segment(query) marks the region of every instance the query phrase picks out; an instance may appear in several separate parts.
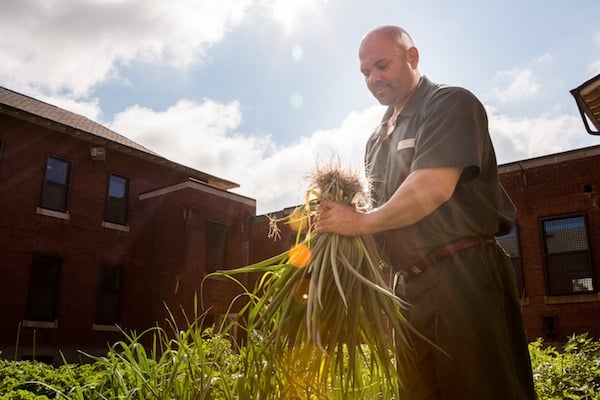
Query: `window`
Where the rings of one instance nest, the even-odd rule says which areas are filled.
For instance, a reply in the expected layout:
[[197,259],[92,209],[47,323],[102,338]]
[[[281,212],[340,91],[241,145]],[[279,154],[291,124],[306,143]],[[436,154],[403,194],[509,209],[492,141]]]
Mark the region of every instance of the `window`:
[[52,256],[34,255],[33,257],[26,310],[26,320],[35,321],[56,321],[56,306],[58,291],[59,275],[61,260],[60,258]]
[[67,211],[67,203],[70,178],[70,163],[67,161],[48,156],[46,165],[41,205],[42,209],[43,208],[59,211]]
[[109,174],[109,178],[107,195],[105,212],[104,221],[120,224],[125,226],[127,222],[128,190],[128,179],[123,177],[112,174]]
[[565,217],[541,220],[541,226],[544,250],[545,267],[548,295],[554,295],[574,294],[596,291],[589,251],[586,222],[584,215],[574,215]]
[[213,272],[217,270],[224,269],[225,265],[226,245],[227,229],[225,225],[217,222],[209,221],[208,225],[207,240],[207,272]]
[[103,265],[100,273],[99,292],[97,301],[95,323],[101,325],[113,325],[120,321],[120,305],[122,281],[122,267],[113,265]]
[[517,288],[521,297],[524,297],[525,293],[522,265],[520,253],[519,238],[517,226],[513,226],[511,232],[503,236],[497,237],[497,241],[510,258],[514,268],[517,282]]

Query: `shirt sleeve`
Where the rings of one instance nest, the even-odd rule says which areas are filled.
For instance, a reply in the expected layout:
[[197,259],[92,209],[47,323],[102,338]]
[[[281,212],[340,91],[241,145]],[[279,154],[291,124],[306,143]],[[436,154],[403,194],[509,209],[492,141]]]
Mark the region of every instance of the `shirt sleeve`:
[[448,167],[460,167],[465,168],[459,181],[463,183],[475,179],[481,171],[485,138],[488,133],[488,122],[484,107],[472,93],[462,88],[446,87],[437,91],[425,106],[422,116],[423,120],[417,133],[415,145],[415,156],[410,170],[427,168]]

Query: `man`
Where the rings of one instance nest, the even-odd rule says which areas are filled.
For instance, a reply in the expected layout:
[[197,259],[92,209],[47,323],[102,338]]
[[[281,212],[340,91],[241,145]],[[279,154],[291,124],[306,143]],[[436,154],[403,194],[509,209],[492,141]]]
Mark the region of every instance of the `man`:
[[513,269],[507,256],[495,243],[493,237],[508,233],[514,222],[514,206],[499,183],[496,158],[489,134],[486,113],[481,103],[466,89],[434,84],[418,71],[419,53],[409,35],[400,27],[384,26],[369,32],[360,43],[359,52],[360,67],[368,88],[377,100],[388,107],[381,124],[368,140],[365,159],[373,206],[371,210],[363,213],[350,207],[328,201],[321,203],[315,230],[319,232],[331,232],[349,236],[373,235],[381,254],[401,278],[398,291],[411,305],[406,314],[410,323],[444,351],[415,337],[416,366],[400,373],[403,383],[400,399],[497,399],[508,400],[535,399],[529,354],[523,328]]

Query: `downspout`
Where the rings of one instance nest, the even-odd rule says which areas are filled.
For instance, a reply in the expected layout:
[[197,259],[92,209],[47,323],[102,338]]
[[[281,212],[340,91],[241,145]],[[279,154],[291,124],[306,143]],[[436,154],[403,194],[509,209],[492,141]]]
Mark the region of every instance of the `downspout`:
[[521,163],[522,162],[518,162],[517,164],[519,167],[522,173],[523,184],[525,188],[526,187],[528,186],[527,180],[527,177],[526,172]]

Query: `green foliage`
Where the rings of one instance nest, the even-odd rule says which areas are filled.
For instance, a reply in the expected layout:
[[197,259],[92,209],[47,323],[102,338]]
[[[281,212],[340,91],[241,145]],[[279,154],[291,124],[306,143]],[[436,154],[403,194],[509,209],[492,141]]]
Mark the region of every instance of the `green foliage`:
[[[302,218],[306,219],[306,232],[297,231],[295,244],[290,250],[272,258],[239,268],[217,271],[205,278],[224,277],[231,279],[240,285],[248,300],[239,314],[245,319],[244,325],[251,334],[241,354],[246,374],[238,386],[238,393],[248,393],[253,399],[264,400],[275,398],[362,399],[370,397],[363,390],[375,387],[378,393],[396,393],[401,382],[398,370],[415,367],[411,337],[418,333],[409,324],[402,311],[407,305],[395,292],[373,247],[361,236],[350,237],[331,233],[315,233],[310,221],[314,214],[310,201],[330,200],[353,207],[364,197],[360,180],[354,173],[331,166],[316,171],[306,197],[306,203],[287,216],[269,221],[272,231],[277,232],[277,222],[303,227]],[[262,271],[262,277],[254,287],[248,287],[234,277]]]
[[540,400],[560,400],[564,399],[583,400],[600,400],[600,343],[590,338],[585,334],[572,336],[559,352],[554,346],[545,346],[541,338],[529,344],[536,391]]
[[[257,332],[249,335],[245,345],[236,350],[229,337],[218,329],[202,329],[198,323],[192,321],[185,330],[180,330],[172,323],[170,334],[157,327],[139,335],[133,334],[126,335],[124,340],[110,347],[106,356],[93,359],[90,364],[67,364],[56,367],[37,362],[0,360],[0,400],[90,399],[206,399],[219,400],[238,399],[243,400],[270,399],[392,399],[392,395],[375,368],[366,361],[356,374],[361,384],[345,393],[343,398],[339,382],[328,382],[326,390],[307,373],[311,369],[304,369],[299,357],[293,357],[294,362],[280,362],[277,369],[263,361],[272,357],[273,347]],[[560,348],[545,345],[541,339],[529,344],[536,389],[539,400],[577,399],[582,400],[600,400],[600,342],[584,334],[570,337],[565,345]],[[141,341],[147,334],[153,339],[151,346],[142,346]],[[312,349],[297,349],[310,358]],[[285,392],[290,386],[299,389],[292,393]],[[367,350],[361,349],[356,354],[362,354]],[[224,331],[232,326],[223,326]],[[294,385],[285,385],[292,380]]]
[[[200,321],[189,322],[186,330],[179,330],[172,317],[170,333],[158,327],[139,334],[126,335],[126,340],[117,343],[111,347],[107,356],[96,359],[95,365],[105,371],[104,379],[93,389],[108,398],[155,399],[224,399],[231,398],[230,394],[239,365],[237,358],[233,351],[231,340],[224,334],[213,333],[212,329],[202,330]],[[142,345],[142,338],[152,334],[152,345],[148,347]]]
[[34,361],[25,361],[13,362],[5,360],[0,360],[0,400],[31,399],[51,399],[59,397],[61,392],[65,397],[73,398],[70,394],[74,393],[83,386],[89,386],[89,382],[103,378],[105,371],[97,369],[92,365],[83,365],[67,364],[56,368],[46,364]]
[[[37,362],[15,362],[0,360],[0,400],[33,399],[147,399],[216,400],[233,398],[232,391],[240,365],[237,355],[233,353],[232,342],[225,334],[215,333],[210,329],[202,330],[200,321],[187,322],[187,329],[179,330],[172,317],[170,333],[158,327],[144,332],[140,335],[124,333],[125,340],[117,342],[109,348],[106,357],[90,357],[91,363],[82,365],[67,364],[56,367]],[[142,346],[142,340],[151,337],[151,346]]]

